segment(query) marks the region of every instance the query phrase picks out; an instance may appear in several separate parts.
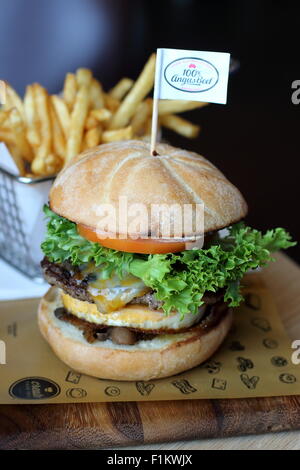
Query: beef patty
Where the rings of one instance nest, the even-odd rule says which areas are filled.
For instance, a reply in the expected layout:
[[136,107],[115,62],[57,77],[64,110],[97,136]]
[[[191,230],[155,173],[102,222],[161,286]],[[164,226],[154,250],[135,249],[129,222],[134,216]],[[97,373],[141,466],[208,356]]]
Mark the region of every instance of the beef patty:
[[[82,301],[86,301],[90,303],[94,303],[92,297],[88,291],[88,278],[81,279],[79,268],[68,262],[60,263],[50,262],[46,256],[41,263],[45,280],[51,285],[59,287],[72,297]],[[156,310],[161,308],[163,302],[156,299],[155,296],[154,291],[151,291],[142,296],[133,298],[128,304],[139,304],[148,306],[151,310]],[[224,295],[224,290],[220,289],[217,293],[208,292],[204,295],[203,300],[206,304],[213,304],[221,300]]]

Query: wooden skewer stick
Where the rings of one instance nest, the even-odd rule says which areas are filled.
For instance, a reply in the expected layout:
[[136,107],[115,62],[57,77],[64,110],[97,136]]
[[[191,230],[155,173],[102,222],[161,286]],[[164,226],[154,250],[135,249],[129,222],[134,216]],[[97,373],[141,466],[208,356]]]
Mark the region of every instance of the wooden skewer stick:
[[161,77],[162,52],[162,50],[158,48],[156,57],[155,78],[154,86],[153,103],[152,118],[151,133],[150,152],[152,156],[157,156],[158,154],[156,150],[157,137],[158,123],[158,105],[160,93]]
[[157,156],[158,154],[156,151],[157,136],[158,126],[158,98],[155,98],[153,101],[152,119],[151,132],[151,146],[150,150],[152,156]]

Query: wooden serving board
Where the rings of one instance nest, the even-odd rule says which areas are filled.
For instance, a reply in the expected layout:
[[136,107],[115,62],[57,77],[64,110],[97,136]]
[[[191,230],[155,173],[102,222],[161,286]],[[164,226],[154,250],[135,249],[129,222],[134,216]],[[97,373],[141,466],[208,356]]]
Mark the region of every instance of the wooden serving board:
[[[267,432],[300,429],[300,396],[218,400],[196,400],[149,402],[60,404],[38,405],[0,405],[0,449],[69,449],[110,447],[201,438],[256,434]],[[277,263],[272,263],[263,273],[263,278],[273,295],[285,326],[292,339],[300,339],[300,268],[285,255],[277,254]]]

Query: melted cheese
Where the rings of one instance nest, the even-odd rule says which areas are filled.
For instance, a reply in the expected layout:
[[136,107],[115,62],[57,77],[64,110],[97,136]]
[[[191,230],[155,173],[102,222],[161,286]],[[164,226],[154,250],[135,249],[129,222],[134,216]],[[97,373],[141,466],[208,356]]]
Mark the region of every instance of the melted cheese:
[[137,305],[130,305],[107,314],[100,313],[95,304],[90,303],[78,300],[62,292],[61,296],[64,307],[71,313],[76,316],[92,323],[101,324],[109,326],[118,326],[140,328],[145,330],[172,329],[176,330],[182,328],[187,328],[200,320],[206,307],[200,308],[198,315],[190,314],[186,314],[182,320],[179,313],[172,312],[168,316],[161,310],[150,310],[147,306]]
[[122,280],[115,273],[108,279],[103,279],[103,271],[101,267],[95,268],[94,264],[89,264],[81,269],[80,277],[88,279],[88,291],[100,312],[106,314],[121,309],[135,297],[141,296],[152,290],[144,284],[142,280],[128,273]]

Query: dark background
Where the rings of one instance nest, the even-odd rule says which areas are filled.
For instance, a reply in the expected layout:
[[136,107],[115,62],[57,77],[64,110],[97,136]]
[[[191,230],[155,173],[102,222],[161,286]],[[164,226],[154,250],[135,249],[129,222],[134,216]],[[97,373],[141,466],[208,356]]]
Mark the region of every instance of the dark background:
[[[300,194],[299,161],[300,105],[291,104],[292,82],[300,77],[300,55],[299,51],[300,9],[296,2],[261,0],[242,1],[159,0],[0,0],[1,10],[0,47],[0,77],[10,81],[22,94],[27,83],[39,81],[52,92],[60,91],[65,73],[74,70],[79,66],[89,66],[108,89],[122,76],[136,77],[150,53],[158,47],[163,47],[230,52],[240,63],[240,68],[229,80],[228,106],[214,105],[187,114],[188,118],[202,125],[202,132],[197,140],[191,142],[172,133],[165,133],[171,143],[202,153],[221,169],[241,190],[249,204],[248,223],[261,229],[284,225],[296,239],[300,240],[300,231],[298,203]],[[289,250],[289,254],[300,262],[300,245]]]

